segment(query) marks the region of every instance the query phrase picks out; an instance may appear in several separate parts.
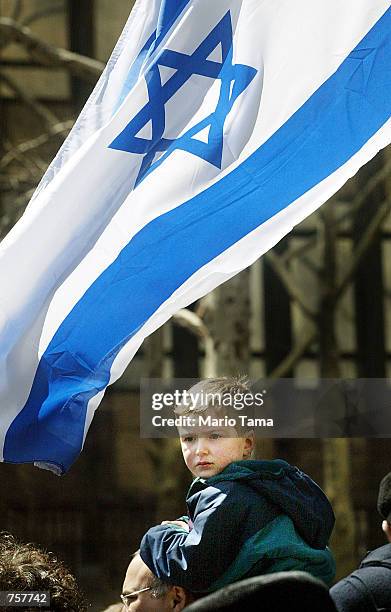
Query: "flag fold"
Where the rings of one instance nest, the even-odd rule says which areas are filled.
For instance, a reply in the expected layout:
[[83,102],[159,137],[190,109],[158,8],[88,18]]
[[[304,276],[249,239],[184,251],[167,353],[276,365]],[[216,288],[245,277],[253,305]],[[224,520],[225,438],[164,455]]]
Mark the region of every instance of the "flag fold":
[[391,10],[389,0],[330,0],[326,3],[280,0],[214,0],[212,4],[197,0],[138,0],[100,80],[68,137],[43,178],[22,218],[0,245],[0,273],[3,289],[0,299],[0,443],[4,462],[36,462],[64,474],[79,454],[94,413],[108,385],[117,380],[145,338],[177,312],[251,264],[330,197],[391,139]]

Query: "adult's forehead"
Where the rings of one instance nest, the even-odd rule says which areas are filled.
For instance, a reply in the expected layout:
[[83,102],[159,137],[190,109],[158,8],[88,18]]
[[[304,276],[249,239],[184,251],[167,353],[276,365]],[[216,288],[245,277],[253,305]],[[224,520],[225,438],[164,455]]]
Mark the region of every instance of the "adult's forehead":
[[136,554],[131,560],[127,569],[123,585],[123,592],[130,592],[133,590],[137,590],[143,587],[148,585],[153,577],[153,575],[146,564],[142,560],[139,554]]

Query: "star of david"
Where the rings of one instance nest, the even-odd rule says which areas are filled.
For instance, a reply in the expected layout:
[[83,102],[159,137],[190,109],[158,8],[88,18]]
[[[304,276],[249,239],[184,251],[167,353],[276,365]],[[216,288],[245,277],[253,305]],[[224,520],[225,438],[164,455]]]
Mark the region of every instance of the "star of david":
[[[163,162],[175,150],[179,149],[197,156],[219,168],[222,164],[224,123],[235,102],[252,81],[257,71],[254,67],[241,64],[233,64],[233,37],[231,17],[229,10],[221,20],[194,51],[191,55],[165,49],[145,75],[149,100],[131,120],[119,135],[110,143],[110,148],[132,153],[144,155],[136,182],[136,185],[150,172]],[[166,116],[165,105],[193,75],[199,75],[221,81],[219,100],[214,111],[183,134],[174,139],[165,138]],[[159,66],[176,70],[163,85]],[[149,139],[139,134],[147,124],[152,126],[152,134]],[[209,58],[219,46],[221,50],[221,62]],[[206,142],[196,138],[200,132],[208,132]]]

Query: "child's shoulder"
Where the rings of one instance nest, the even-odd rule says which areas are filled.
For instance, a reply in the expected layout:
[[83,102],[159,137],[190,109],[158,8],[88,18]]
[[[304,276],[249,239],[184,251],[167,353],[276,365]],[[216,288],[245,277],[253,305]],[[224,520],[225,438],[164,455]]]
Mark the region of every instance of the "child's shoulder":
[[281,477],[288,473],[297,469],[285,461],[280,459],[266,460],[250,460],[245,460],[229,463],[223,471],[207,480],[209,482],[216,482],[220,480],[233,480],[257,478],[261,476],[270,476]]

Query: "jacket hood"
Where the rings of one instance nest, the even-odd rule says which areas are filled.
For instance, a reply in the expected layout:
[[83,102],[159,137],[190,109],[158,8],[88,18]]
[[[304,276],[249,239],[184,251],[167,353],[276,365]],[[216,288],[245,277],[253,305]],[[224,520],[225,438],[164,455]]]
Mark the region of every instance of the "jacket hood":
[[391,570],[391,543],[388,543],[372,551],[370,551],[362,561],[359,568],[365,567],[378,566],[380,562],[386,561]]
[[290,517],[299,533],[311,547],[321,549],[327,546],[335,521],[335,517],[330,503],[322,489],[307,475],[297,468],[282,460],[262,461],[245,460],[230,464],[219,474],[204,481],[209,485],[224,481],[237,480],[244,482],[254,489],[271,503],[281,509],[281,513]]

